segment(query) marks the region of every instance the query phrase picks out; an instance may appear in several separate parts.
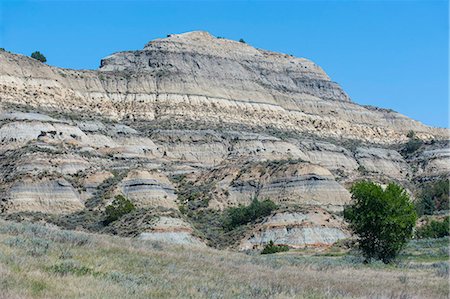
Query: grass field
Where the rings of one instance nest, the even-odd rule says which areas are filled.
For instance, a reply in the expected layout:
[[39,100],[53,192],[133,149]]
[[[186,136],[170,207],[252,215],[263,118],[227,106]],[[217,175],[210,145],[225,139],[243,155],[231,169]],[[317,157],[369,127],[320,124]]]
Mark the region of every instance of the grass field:
[[449,273],[448,238],[442,239],[412,241],[395,264],[387,265],[377,262],[365,265],[357,254],[333,249],[319,253],[312,251],[295,251],[272,255],[248,254],[204,248],[175,247],[164,244],[110,236],[58,230],[35,224],[0,221],[0,298],[7,298],[218,298],[350,298],[354,297],[387,298],[449,298],[448,277]]

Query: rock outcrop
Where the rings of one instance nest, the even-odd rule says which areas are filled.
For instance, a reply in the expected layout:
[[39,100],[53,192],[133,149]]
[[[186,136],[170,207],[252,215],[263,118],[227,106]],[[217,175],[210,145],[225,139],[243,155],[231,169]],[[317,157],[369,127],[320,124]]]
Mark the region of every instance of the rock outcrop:
[[[450,175],[450,154],[448,148],[449,130],[429,127],[390,110],[358,105],[318,66],[309,60],[254,48],[247,44],[215,37],[205,32],[190,32],[152,41],[141,50],[115,53],[103,59],[99,70],[82,71],[51,67],[25,56],[0,51],[0,205],[2,214],[29,212],[52,214],[101,213],[118,193],[133,201],[138,210],[135,215],[147,215],[145,220],[126,218],[111,229],[147,239],[169,241],[181,244],[205,244],[195,236],[200,213],[218,213],[231,206],[249,204],[254,197],[272,199],[280,207],[275,213],[247,231],[241,243],[229,244],[243,249],[258,248],[270,241],[295,247],[328,245],[349,235],[339,213],[350,200],[349,187],[356,180],[369,179],[383,184],[392,181],[402,184],[414,197],[418,183]],[[405,151],[403,144],[408,141],[407,134],[411,129],[422,142],[414,152]]]
[[138,207],[163,207],[176,209],[176,197],[174,188],[172,184],[165,175],[157,172],[152,173],[147,171],[132,170],[128,175],[118,186],[120,193],[122,193]]
[[240,245],[240,250],[260,249],[271,241],[278,245],[286,245],[295,248],[300,248],[310,246],[327,246],[332,244],[341,239],[348,238],[350,235],[348,231],[342,228],[344,227],[342,219],[320,209],[310,209],[306,212],[279,212],[270,217],[264,222],[256,227],[247,238],[243,239]]
[[20,212],[24,211],[31,212],[55,213],[62,214],[79,211],[83,209],[84,205],[79,196],[70,183],[63,179],[51,180],[47,179],[39,180],[34,180],[30,178],[26,178],[17,182],[10,187],[6,201],[6,205],[2,208],[9,212]]
[[428,127],[394,112],[362,106],[353,103],[339,85],[332,81],[319,66],[308,60],[254,48],[246,44],[224,39],[218,39],[205,32],[190,32],[152,41],[143,50],[116,53],[103,59],[99,71],[76,71],[49,67],[31,58],[1,52],[0,89],[2,102],[27,105],[61,111],[101,115],[115,120],[128,119],[165,122],[172,124],[188,123],[195,126],[219,127],[224,126],[247,126],[263,130],[269,128],[298,133],[307,133],[328,137],[359,139],[383,144],[405,140],[407,131],[414,130],[420,138],[428,138],[448,136],[446,131]]
[[203,247],[206,245],[201,240],[196,237],[192,235],[193,230],[189,224],[182,220],[177,218],[167,217],[162,216],[156,219],[149,229],[139,235],[139,239],[156,241],[181,245],[191,245]]

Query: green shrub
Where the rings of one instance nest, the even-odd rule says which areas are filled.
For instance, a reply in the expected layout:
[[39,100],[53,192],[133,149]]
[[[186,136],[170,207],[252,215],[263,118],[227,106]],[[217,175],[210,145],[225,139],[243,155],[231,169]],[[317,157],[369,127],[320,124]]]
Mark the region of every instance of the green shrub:
[[384,191],[379,185],[370,182],[364,181],[356,183],[352,186],[351,190],[353,203],[345,208],[344,215],[354,233],[358,236],[359,246],[366,260],[373,258],[382,260],[385,264],[394,259],[412,236],[413,230],[417,217],[414,206],[403,188],[393,183],[389,184]]
[[408,131],[408,132],[406,136],[409,138],[414,138],[415,136],[415,132],[412,130]]
[[72,275],[81,276],[95,274],[95,273],[92,269],[80,264],[79,262],[72,260],[66,260],[58,264],[54,265],[49,268],[49,271],[59,275],[64,276],[71,274]]
[[413,153],[419,149],[422,146],[423,142],[419,139],[417,139],[413,138],[415,139],[410,139],[406,144],[404,150],[407,154],[409,154]]
[[239,41],[240,43],[244,43],[245,44],[246,43],[244,39],[242,38],[240,38]]
[[408,155],[413,153],[415,152],[422,146],[423,142],[423,141],[416,137],[415,132],[411,130],[407,133],[407,137],[409,138],[408,142],[405,145],[402,151],[402,152],[404,155]]
[[121,195],[117,195],[114,200],[110,205],[106,207],[105,211],[106,215],[106,220],[105,218],[104,223],[107,225],[114,221],[115,221],[124,215],[129,213],[136,209],[133,203],[132,202]]
[[272,201],[268,199],[260,201],[255,197],[249,206],[244,206],[240,205],[237,207],[228,208],[226,212],[227,214],[227,218],[225,222],[225,226],[229,231],[241,225],[243,225],[253,221],[261,217],[267,216],[271,214],[273,210],[277,209],[277,205]]
[[32,53],[31,56],[33,58],[40,61],[41,62],[45,63],[47,61],[45,56],[41,53],[38,51],[36,51]]
[[449,216],[446,216],[443,221],[440,221],[432,220],[421,227],[417,229],[415,234],[418,239],[431,238],[441,238],[450,235]]
[[186,180],[186,178],[183,174],[182,176],[175,176],[171,178],[177,185],[177,193],[179,204],[183,207],[179,210],[184,214],[201,208],[207,208],[211,199],[211,192],[213,188],[213,184],[211,181],[203,183],[199,185],[194,184],[192,181]]
[[419,200],[417,204],[417,211],[419,215],[432,215],[436,211],[449,210],[449,179],[443,179],[438,181],[430,183],[425,184],[422,189],[419,196]]
[[285,245],[275,245],[271,239],[270,241],[265,247],[262,251],[261,254],[273,254],[279,252],[285,252],[289,250],[289,247]]

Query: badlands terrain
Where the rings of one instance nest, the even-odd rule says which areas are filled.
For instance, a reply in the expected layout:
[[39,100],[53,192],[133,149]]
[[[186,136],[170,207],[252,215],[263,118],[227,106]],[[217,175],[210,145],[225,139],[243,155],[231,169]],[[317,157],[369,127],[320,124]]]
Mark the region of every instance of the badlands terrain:
[[[268,261],[242,255],[233,251],[253,252],[261,249],[270,241],[298,250],[315,247],[320,251],[351,237],[342,218],[343,207],[350,201],[349,187],[356,181],[366,179],[383,184],[398,182],[415,198],[424,184],[446,178],[450,172],[450,154],[447,129],[433,128],[391,110],[358,105],[315,63],[306,59],[254,48],[244,43],[215,37],[204,31],[170,35],[151,41],[141,50],[115,53],[101,60],[99,70],[75,70],[51,67],[27,56],[0,51],[0,215],[6,225],[15,221],[38,222],[42,225],[89,233],[117,235],[127,242],[143,242],[123,250],[141,253],[146,244],[170,244],[172,259],[186,247],[196,251],[185,258],[194,263],[201,255],[223,257],[228,268],[234,262],[252,265],[247,271],[266,271],[291,266],[287,271],[294,271],[295,265],[285,260]],[[223,228],[224,212],[230,207],[250,204],[253,198],[273,200],[278,206],[272,214],[232,230]],[[137,209],[108,225],[104,223],[104,210],[118,194],[133,202]],[[320,286],[312,286],[302,293],[289,282],[262,295],[290,298],[292,294],[338,296],[334,288],[325,294]],[[406,292],[413,297],[445,297],[447,293],[443,276],[436,276],[429,283],[440,285],[436,293]],[[388,289],[376,294],[377,285],[368,291],[377,296],[401,296],[402,292]],[[245,297],[258,297],[251,289],[236,289],[236,293],[227,293],[226,297],[232,297],[242,291]],[[109,236],[89,235],[105,243],[119,242]],[[189,289],[188,296],[212,297],[202,291]],[[342,296],[363,296],[361,292],[347,290]],[[20,293],[18,297],[48,294],[43,287],[44,293]],[[162,290],[161,295],[167,297],[184,295]],[[314,272],[315,266],[302,264],[303,269]],[[417,275],[434,276],[426,271],[421,268]],[[10,275],[12,270],[5,267],[2,274]],[[411,148],[412,140],[420,145]]]

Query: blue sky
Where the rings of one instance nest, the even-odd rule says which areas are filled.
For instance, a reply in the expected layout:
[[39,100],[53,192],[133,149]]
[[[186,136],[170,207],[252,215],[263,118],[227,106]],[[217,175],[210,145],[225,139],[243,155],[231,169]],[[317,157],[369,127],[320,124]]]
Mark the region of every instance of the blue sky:
[[149,41],[169,34],[197,30],[206,30],[215,35],[237,40],[243,38],[253,46],[307,58],[322,66],[332,79],[342,85],[354,102],[392,109],[432,126],[448,127],[448,1],[209,1],[19,1],[0,0],[0,46],[10,51],[28,55],[36,49],[45,54],[50,65],[79,69],[96,69],[99,65],[100,59],[116,51],[140,49]]

